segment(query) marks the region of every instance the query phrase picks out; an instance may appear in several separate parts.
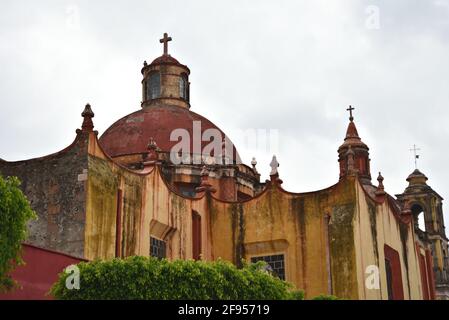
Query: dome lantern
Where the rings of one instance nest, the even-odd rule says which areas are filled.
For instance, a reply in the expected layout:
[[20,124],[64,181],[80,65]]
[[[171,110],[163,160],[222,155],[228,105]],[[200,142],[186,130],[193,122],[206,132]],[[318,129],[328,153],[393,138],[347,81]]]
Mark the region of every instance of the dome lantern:
[[164,46],[163,55],[157,58],[150,64],[144,63],[142,70],[143,79],[142,82],[142,108],[153,106],[168,105],[183,107],[189,109],[190,105],[189,100],[190,100],[189,87],[190,89],[189,77],[190,71],[188,67],[180,63],[168,53],[168,42],[173,40],[165,32],[163,38],[159,40]]

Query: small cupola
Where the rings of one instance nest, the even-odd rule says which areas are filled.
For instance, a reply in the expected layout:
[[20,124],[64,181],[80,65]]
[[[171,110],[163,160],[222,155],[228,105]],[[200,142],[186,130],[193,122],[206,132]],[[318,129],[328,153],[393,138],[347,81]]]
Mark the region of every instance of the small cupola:
[[163,55],[157,58],[150,64],[144,61],[144,66],[141,71],[143,76],[142,85],[142,107],[169,105],[183,107],[189,109],[190,105],[189,101],[190,95],[190,84],[189,79],[190,71],[188,67],[182,64],[177,60],[168,54],[168,42],[173,40],[165,32],[163,38],[159,41],[163,44],[164,50]]
[[369,149],[367,145],[363,142],[359,136],[354,120],[352,112],[355,109],[351,106],[349,106],[348,111],[350,112],[349,123],[344,141],[344,142],[338,149],[340,169],[340,178],[352,173],[357,173],[363,183],[371,184]]

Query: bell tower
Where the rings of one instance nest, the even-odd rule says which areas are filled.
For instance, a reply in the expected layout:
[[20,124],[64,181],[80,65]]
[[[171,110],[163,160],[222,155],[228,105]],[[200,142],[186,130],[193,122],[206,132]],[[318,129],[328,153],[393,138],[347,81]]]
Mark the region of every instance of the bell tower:
[[190,109],[190,86],[189,79],[190,71],[188,67],[180,63],[168,53],[168,42],[173,40],[165,32],[163,38],[159,40],[163,45],[163,55],[157,58],[150,64],[145,61],[141,72],[143,76],[142,85],[142,108],[153,106],[170,105],[177,106]]
[[362,183],[371,184],[369,149],[367,145],[360,139],[354,120],[352,111],[356,109],[350,106],[347,110],[350,114],[349,120],[350,120],[345,136],[344,143],[338,148],[340,171],[340,179],[347,175],[358,174]]
[[[433,265],[436,295],[437,299],[449,300],[449,268],[448,245],[448,240],[445,233],[445,228],[443,215],[442,202],[443,198],[426,183],[428,179],[420,170],[416,169],[406,178],[409,184],[403,193],[396,196],[404,208],[411,211],[413,218],[415,232],[418,241],[429,244],[430,246]],[[420,222],[421,218],[423,218],[423,223]]]

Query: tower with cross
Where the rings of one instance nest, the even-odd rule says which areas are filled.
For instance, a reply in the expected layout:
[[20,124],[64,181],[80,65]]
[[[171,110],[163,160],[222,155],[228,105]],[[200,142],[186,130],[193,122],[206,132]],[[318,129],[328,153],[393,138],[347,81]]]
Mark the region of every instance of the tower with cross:
[[362,141],[358,133],[354,120],[353,111],[356,109],[351,105],[345,110],[349,112],[349,122],[343,144],[338,148],[340,168],[340,179],[355,172],[356,172],[363,183],[371,184],[370,161],[368,146]]

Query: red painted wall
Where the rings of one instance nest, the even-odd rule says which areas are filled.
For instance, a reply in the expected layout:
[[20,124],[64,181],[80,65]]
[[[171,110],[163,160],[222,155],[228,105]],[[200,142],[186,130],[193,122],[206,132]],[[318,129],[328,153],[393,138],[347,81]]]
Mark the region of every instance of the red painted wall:
[[32,299],[36,300],[51,299],[47,294],[53,283],[57,281],[57,275],[63,271],[66,267],[72,264],[76,264],[84,260],[48,250],[24,244],[23,247],[22,257],[26,264],[18,267],[13,271],[12,276],[21,286],[6,294],[0,294],[0,300],[25,300]]
[[423,296],[423,300],[433,300],[436,298],[435,289],[435,283],[433,269],[433,260],[429,249],[425,249],[425,255],[421,253],[420,245],[416,242],[416,249],[418,254],[420,266],[421,277]]

